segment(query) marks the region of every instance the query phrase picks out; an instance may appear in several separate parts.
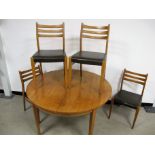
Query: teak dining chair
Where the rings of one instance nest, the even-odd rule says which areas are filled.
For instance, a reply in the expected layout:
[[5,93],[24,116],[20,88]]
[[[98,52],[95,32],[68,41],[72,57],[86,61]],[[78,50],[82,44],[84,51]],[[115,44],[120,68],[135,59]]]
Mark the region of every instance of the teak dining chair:
[[[100,86],[105,77],[106,63],[107,56],[108,50],[109,35],[110,29],[110,25],[106,26],[102,26],[98,27],[99,26],[92,26],[86,25],[82,23],[81,25],[80,40],[80,51],[75,54],[71,57],[69,57],[69,85],[70,85],[72,77],[72,62],[75,63],[80,63],[80,76],[82,80],[82,64],[95,65],[102,66],[101,73],[100,82]],[[106,41],[105,50],[105,52],[103,53],[95,52],[91,51],[83,51],[83,39],[100,39]],[[104,46],[104,43],[103,44]]]
[[[22,86],[22,93],[23,99],[24,111],[26,111],[26,101],[30,102],[30,101],[27,97],[25,91],[25,82],[29,82],[28,81],[33,79],[32,69],[27,69],[29,70],[19,71],[19,73]],[[35,69],[35,75],[37,76],[42,75],[42,71],[40,65],[39,65],[33,69]]]
[[[34,73],[34,71],[35,63],[39,62],[41,66],[41,70],[42,68],[42,63],[63,62],[64,64],[64,78],[65,80],[67,67],[66,64],[67,66],[66,60],[67,62],[65,51],[65,29],[64,31],[65,26],[64,23],[63,23],[59,25],[44,25],[36,23],[36,31],[37,47],[37,51],[31,58],[31,64],[33,72]],[[40,49],[40,38],[61,38],[62,40],[62,49],[54,49],[46,50]],[[35,78],[35,74],[32,75],[34,75],[34,79]]]
[[[120,91],[113,97],[111,103],[109,111],[109,116],[108,116],[110,120],[111,113],[112,111],[112,107],[115,101],[116,101],[121,105],[128,106],[126,107],[132,108],[136,110],[132,126],[131,128],[133,129],[139,112],[140,110],[142,99],[144,92],[145,87],[148,75],[149,74],[141,74],[137,73],[124,69],[123,76],[122,78]],[[139,94],[131,92],[124,90],[123,89],[123,85],[124,81],[126,81],[142,85],[142,89],[141,94]]]

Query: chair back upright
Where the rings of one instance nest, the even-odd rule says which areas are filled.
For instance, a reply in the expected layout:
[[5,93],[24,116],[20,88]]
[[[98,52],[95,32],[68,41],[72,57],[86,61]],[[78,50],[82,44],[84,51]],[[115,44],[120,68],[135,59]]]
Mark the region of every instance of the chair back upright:
[[59,25],[45,25],[36,23],[36,31],[37,47],[39,53],[40,49],[40,43],[39,38],[62,38],[63,46],[63,51],[65,51],[65,30],[64,32],[65,27],[64,23],[63,23]]
[[102,39],[106,41],[105,53],[107,56],[108,49],[109,35],[110,29],[110,25],[104,26],[93,26],[85,25],[83,22],[81,25],[80,40],[80,52],[82,52],[82,42],[83,38],[92,39]]
[[123,75],[121,83],[121,91],[122,89],[124,80],[125,81],[127,81],[139,84],[143,86],[142,89],[141,93],[141,97],[143,97],[144,91],[145,88],[148,75],[149,74],[142,74],[134,72],[124,69]]

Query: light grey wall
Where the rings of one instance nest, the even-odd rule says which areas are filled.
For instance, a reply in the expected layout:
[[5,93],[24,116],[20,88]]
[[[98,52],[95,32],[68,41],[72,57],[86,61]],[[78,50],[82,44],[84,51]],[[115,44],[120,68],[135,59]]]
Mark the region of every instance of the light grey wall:
[[4,91],[5,96],[11,96],[12,94],[11,89],[10,82],[8,74],[8,70],[5,57],[5,50],[4,46],[5,44],[1,35],[1,29],[0,32],[0,89],[3,89]]
[[[155,56],[155,20],[1,20],[0,25],[3,32],[3,37],[5,40],[6,47],[6,51],[5,55],[8,68],[12,91],[21,91],[21,87],[19,79],[18,71],[24,69],[30,68],[30,58],[36,50],[35,27],[35,22],[50,24],[57,24],[65,22],[66,42],[66,47],[67,55],[71,55],[79,50],[79,42],[80,26],[81,22],[92,25],[100,25],[111,24],[110,40],[107,67],[106,77],[108,81],[112,84],[113,90],[113,94],[117,92],[121,74],[124,68],[138,72],[143,73],[148,73],[149,75],[148,81],[145,92],[143,100],[145,102],[155,102],[155,70],[154,72],[155,62],[154,60]],[[94,44],[91,40],[91,43],[85,42],[86,44],[85,48],[97,51],[103,51],[102,42],[99,42],[98,45]],[[49,70],[60,69],[62,66],[62,64],[57,63],[55,64],[44,64],[44,70],[48,71]],[[48,40],[47,43],[44,39],[43,47],[59,47],[60,45],[57,40],[55,41]],[[100,67],[95,66],[91,66],[84,65],[84,69],[100,74]],[[129,85],[126,86],[130,89],[137,91],[140,89],[136,86],[132,87]],[[76,64],[74,68],[79,68]]]

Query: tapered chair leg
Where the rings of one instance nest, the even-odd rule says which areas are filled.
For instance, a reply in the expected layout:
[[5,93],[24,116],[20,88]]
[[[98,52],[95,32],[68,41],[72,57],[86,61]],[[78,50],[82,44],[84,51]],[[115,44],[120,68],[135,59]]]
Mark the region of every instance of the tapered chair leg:
[[80,80],[82,80],[82,64],[80,64]]
[[26,111],[26,108],[25,97],[23,97],[23,101],[24,111]]
[[108,119],[110,119],[112,111],[112,109],[114,102],[114,96],[111,100],[111,102],[109,112]]
[[104,82],[105,76],[106,65],[106,61],[105,59],[102,63],[101,73],[100,80],[100,93],[102,89],[101,90],[102,86],[103,82]]
[[[36,78],[35,69],[35,63],[33,58],[31,56],[31,64],[33,77],[35,79]],[[41,66],[41,68],[42,68],[42,67]]]
[[42,75],[43,75],[42,63],[40,61],[40,67]]
[[132,130],[134,127],[135,123],[137,119],[138,113],[139,115],[140,107],[137,107],[134,118],[133,124],[131,128]]
[[68,58],[69,65],[69,69],[68,82],[68,87],[70,88],[71,87],[72,75],[72,64],[71,57]]

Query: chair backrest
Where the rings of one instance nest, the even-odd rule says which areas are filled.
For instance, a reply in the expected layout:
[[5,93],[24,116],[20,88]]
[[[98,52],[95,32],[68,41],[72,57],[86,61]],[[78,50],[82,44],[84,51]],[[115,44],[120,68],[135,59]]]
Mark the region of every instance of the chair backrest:
[[86,25],[82,23],[81,25],[80,40],[80,51],[82,51],[82,42],[83,38],[94,39],[102,39],[106,41],[105,55],[106,53],[107,55],[108,49],[109,35],[110,29],[110,25],[104,26],[99,26],[101,27],[97,26],[92,26]]
[[137,73],[124,69],[123,75],[121,83],[121,91],[122,89],[124,80],[127,81],[139,84],[143,86],[141,94],[141,96],[143,96],[146,83],[148,75],[149,74],[143,74]]
[[64,23],[63,23],[59,25],[45,25],[36,23],[36,35],[37,43],[38,53],[40,49],[40,43],[39,38],[43,37],[44,39],[44,37],[47,38],[62,38],[63,44],[63,49],[65,52],[65,30],[64,32],[65,27]]
[[[22,92],[24,93],[25,92],[25,88],[24,84],[25,82],[30,80],[34,78],[33,77],[32,69],[27,69],[29,70],[19,71],[20,78],[22,85]],[[43,73],[42,72],[40,65],[39,64],[36,68],[35,66],[35,72],[36,76],[38,76]]]

